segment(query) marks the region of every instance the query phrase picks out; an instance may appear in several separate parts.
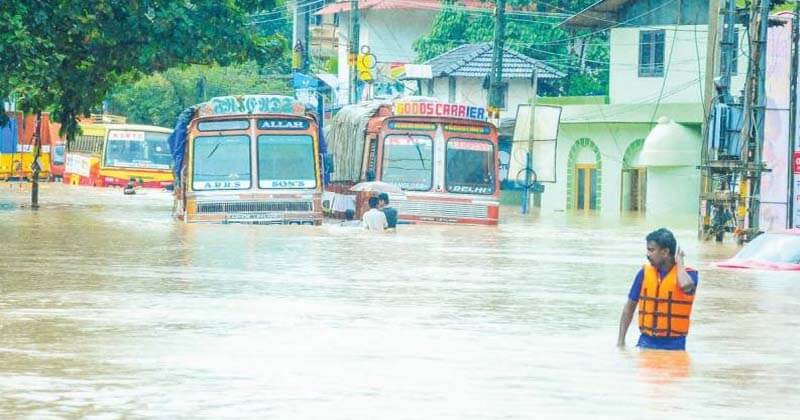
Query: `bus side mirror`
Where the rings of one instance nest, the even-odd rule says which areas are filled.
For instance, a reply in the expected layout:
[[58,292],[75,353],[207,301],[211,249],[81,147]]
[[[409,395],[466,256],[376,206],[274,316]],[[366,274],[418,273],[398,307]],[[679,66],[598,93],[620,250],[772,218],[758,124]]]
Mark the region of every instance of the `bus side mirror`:
[[334,155],[330,153],[327,153],[323,155],[323,159],[325,170],[326,168],[327,173],[335,173]]

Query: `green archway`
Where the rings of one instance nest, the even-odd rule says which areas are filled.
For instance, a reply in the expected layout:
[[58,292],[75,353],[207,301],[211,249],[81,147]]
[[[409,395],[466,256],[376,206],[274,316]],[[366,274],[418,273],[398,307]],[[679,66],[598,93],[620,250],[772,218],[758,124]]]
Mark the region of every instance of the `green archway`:
[[597,176],[597,193],[595,203],[595,210],[601,210],[602,184],[602,158],[598,147],[590,138],[579,138],[572,146],[569,152],[567,167],[567,178],[566,209],[574,209],[573,197],[575,170],[576,163],[579,152],[584,148],[588,148],[593,152],[595,156]]
[[644,143],[644,139],[637,139],[630,143],[626,149],[623,158],[623,169],[630,169],[632,160],[643,148]]

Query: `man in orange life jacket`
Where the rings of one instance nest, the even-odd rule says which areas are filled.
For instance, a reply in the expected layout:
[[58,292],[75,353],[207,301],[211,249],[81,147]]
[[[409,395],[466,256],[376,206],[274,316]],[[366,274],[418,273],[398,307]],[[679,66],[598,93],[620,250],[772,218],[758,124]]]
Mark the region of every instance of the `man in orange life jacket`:
[[685,344],[689,329],[691,311],[698,280],[698,272],[684,266],[684,253],[677,248],[675,236],[669,230],[662,228],[647,235],[646,239],[648,263],[638,273],[631,288],[620,320],[618,346],[625,347],[625,337],[637,306],[639,313],[639,328],[641,333],[637,346],[641,348],[667,350],[685,350]]

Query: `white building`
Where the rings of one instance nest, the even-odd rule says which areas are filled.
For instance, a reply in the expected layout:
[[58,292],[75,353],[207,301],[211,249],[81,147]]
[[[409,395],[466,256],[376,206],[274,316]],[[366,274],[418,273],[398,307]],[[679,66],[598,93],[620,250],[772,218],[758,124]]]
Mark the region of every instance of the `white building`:
[[[703,105],[708,25],[708,2],[701,0],[601,0],[566,21],[561,26],[592,31],[610,29],[610,85],[608,102],[603,104],[564,104],[556,152],[556,183],[546,184],[541,202],[543,210],[558,211],[571,209],[592,210],[608,215],[627,211],[695,216],[699,208],[699,164],[702,139],[701,128],[704,117]],[[741,91],[747,64],[744,55],[740,55],[731,92]],[[543,97],[540,102],[559,103]]]

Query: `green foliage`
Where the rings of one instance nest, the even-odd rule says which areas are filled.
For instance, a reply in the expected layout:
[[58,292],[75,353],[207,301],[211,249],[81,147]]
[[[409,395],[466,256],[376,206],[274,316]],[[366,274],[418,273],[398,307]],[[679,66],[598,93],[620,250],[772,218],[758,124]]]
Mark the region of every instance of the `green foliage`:
[[226,65],[254,59],[260,62],[268,62],[281,55],[287,47],[284,37],[259,33],[250,22],[249,14],[270,9],[275,5],[275,0],[81,0],[45,0],[0,1],[0,87],[0,96],[17,98],[19,108],[25,112],[50,111],[55,120],[62,122],[63,129],[71,141],[77,131],[76,117],[87,114],[99,105],[114,86],[185,63]]
[[109,97],[109,108],[112,113],[127,116],[130,122],[171,127],[177,115],[187,107],[204,101],[212,97],[239,94],[293,94],[286,78],[261,75],[259,65],[253,61],[241,65],[217,66],[194,65],[181,69],[171,69],[142,79],[134,83],[119,86]]
[[[531,9],[529,0],[508,1],[509,6],[520,8],[517,13],[509,13],[505,33],[505,43],[506,47],[546,63],[566,73],[566,77],[561,80],[542,84],[542,92],[549,95],[605,95],[608,89],[608,54],[607,33],[600,33],[584,35],[570,33],[555,26],[568,15],[573,14],[592,4],[593,0],[554,0],[536,3],[535,12]],[[492,42],[494,37],[494,15],[490,12],[484,13],[465,8],[457,2],[450,2],[437,16],[430,33],[416,40],[413,46],[418,55],[418,61],[426,61],[461,45],[468,43]],[[584,52],[582,60],[579,53],[582,48]]]

